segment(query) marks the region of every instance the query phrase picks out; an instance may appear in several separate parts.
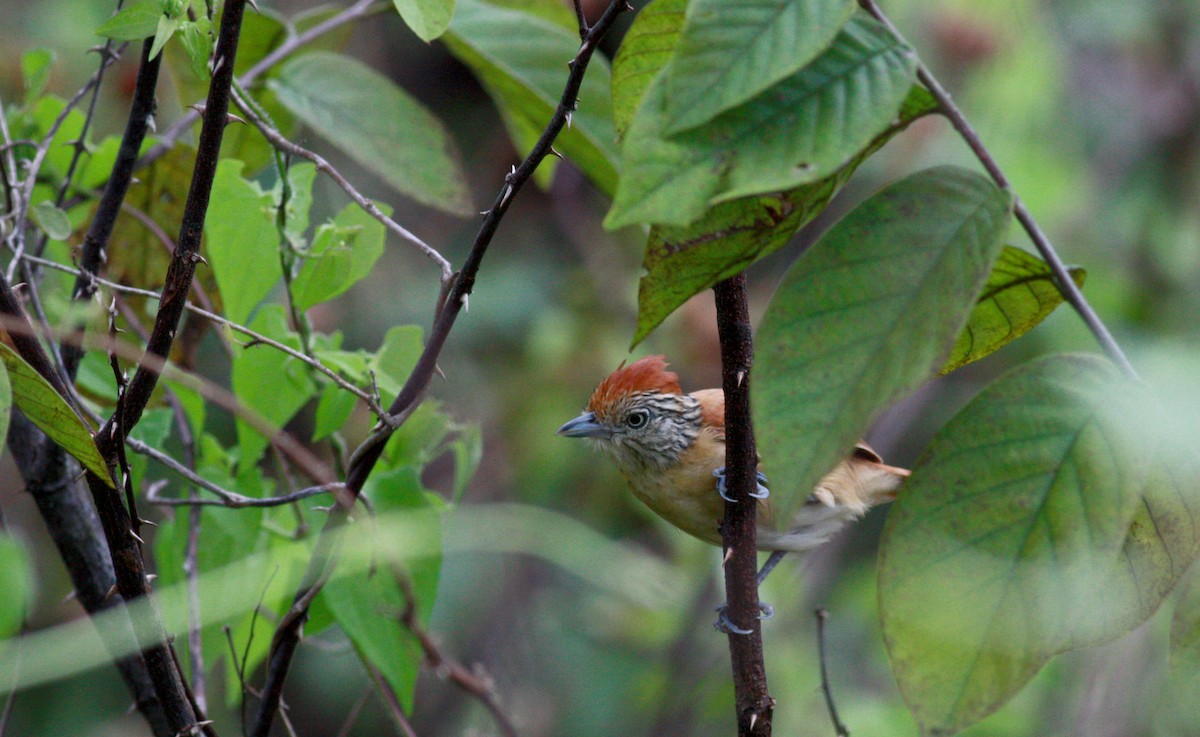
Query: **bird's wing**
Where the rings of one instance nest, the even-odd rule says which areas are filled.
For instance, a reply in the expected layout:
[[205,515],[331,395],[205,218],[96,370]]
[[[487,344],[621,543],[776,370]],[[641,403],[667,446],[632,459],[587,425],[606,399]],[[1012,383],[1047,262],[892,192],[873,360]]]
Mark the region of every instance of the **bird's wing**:
[[717,438],[724,443],[725,427],[725,401],[722,389],[706,389],[693,392],[689,395],[699,401],[702,411],[702,422],[704,426],[714,428],[717,432]]

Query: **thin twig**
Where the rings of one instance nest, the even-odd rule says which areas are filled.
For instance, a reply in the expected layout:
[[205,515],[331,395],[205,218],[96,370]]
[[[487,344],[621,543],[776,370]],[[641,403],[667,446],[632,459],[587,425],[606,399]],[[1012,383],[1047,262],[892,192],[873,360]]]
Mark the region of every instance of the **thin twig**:
[[479,663],[470,669],[446,655],[416,618],[416,598],[407,575],[397,574],[395,578],[405,598],[406,606],[400,617],[400,622],[419,641],[427,665],[437,673],[480,702],[490,713],[505,737],[517,737],[518,733],[511,719],[500,705],[493,680]]
[[279,700],[308,612],[308,605],[328,577],[338,546],[336,531],[346,517],[378,460],[390,436],[419,406],[436,370],[438,358],[458,315],[472,290],[483,258],[511,201],[550,151],[553,143],[576,107],[580,87],[593,53],[620,13],[631,8],[625,0],[613,0],[600,18],[588,28],[575,57],[568,63],[569,73],[560,102],[538,141],[523,162],[508,174],[498,196],[486,214],[465,262],[440,304],[429,338],[416,364],[395,400],[373,433],[352,455],[346,479],[346,496],[340,496],[318,538],[318,544],[290,609],[280,620],[272,643],[263,695],[251,734],[255,737],[268,737]]
[[380,671],[372,665],[368,664],[366,669],[374,682],[389,715],[396,724],[398,728],[405,737],[419,737],[404,712],[403,708],[395,693]]
[[835,704],[832,694],[827,669],[827,662],[824,632],[824,623],[828,616],[828,612],[823,608],[819,608],[814,611],[817,623],[817,633],[821,687],[832,723],[838,737],[849,737],[850,733],[848,729],[840,719]]
[[[1137,379],[1137,372],[1106,326],[1096,313],[1072,278],[1065,264],[1035,220],[977,133],[946,91],[923,63],[918,63],[917,78],[927,87],[939,104],[941,111],[970,148],[998,186],[1010,192],[1013,197],[1015,215],[1039,252],[1049,265],[1055,277],[1056,286],[1064,298],[1079,315],[1107,355],[1129,378]],[[904,40],[903,36],[874,0],[859,0],[859,5],[888,28],[890,32],[900,40]]]
[[280,151],[307,159],[315,164],[317,169],[328,176],[363,210],[400,238],[415,246],[440,268],[442,284],[448,284],[453,275],[451,264],[436,250],[380,210],[371,199],[362,194],[335,168],[321,156],[289,140],[255,112],[252,106],[236,89],[233,94],[233,101],[252,124],[256,126],[266,139]]
[[[147,487],[146,498],[150,503],[162,506],[194,507],[205,506],[219,506],[228,508],[267,507],[281,506],[319,495],[333,493],[341,488],[342,484],[323,485],[304,488],[284,495],[272,497],[249,497],[225,490],[198,477],[194,476],[188,480],[220,496],[218,500],[193,497],[182,498],[162,497],[159,492],[167,485],[165,481],[156,482]],[[155,460],[165,461],[170,456],[156,455]],[[179,471],[179,466],[171,466],[172,470]]]

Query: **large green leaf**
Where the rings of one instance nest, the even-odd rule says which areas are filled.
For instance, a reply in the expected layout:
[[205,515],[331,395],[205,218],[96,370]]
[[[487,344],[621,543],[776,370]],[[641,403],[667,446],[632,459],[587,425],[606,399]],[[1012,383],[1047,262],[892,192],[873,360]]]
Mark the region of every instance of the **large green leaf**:
[[892,123],[912,85],[916,61],[910,49],[880,24],[866,17],[854,17],[829,48],[808,66],[743,104],[721,114],[702,127],[669,137],[666,133],[666,84],[662,74],[651,83],[624,139],[621,180],[605,225],[610,228],[639,223],[686,225],[701,216],[711,205],[746,195],[785,190],[829,176],[866,147]]
[[362,166],[375,173],[399,191],[426,205],[457,214],[472,212],[471,200],[457,149],[439,121],[418,102],[385,77],[349,57],[325,52],[315,52],[296,57],[286,62],[268,84],[279,100],[295,115]]
[[[567,64],[579,50],[579,36],[554,22],[519,10],[500,7],[476,0],[459,0],[453,22],[444,39],[451,52],[476,73],[500,109],[519,145],[528,146],[533,132],[543,130],[561,98],[568,74]],[[556,149],[570,159],[603,191],[611,194],[616,188],[616,151],[609,84],[611,74],[606,61],[597,53],[591,60],[580,90],[578,108],[572,115],[571,127],[563,130],[555,144]]]
[[1010,221],[1011,197],[979,174],[953,167],[940,167],[917,173],[877,193],[840,221],[790,269],[769,305],[758,332],[754,410],[765,470],[772,479],[772,506],[777,526],[784,527],[815,485],[853,446],[876,413],[919,387],[939,369],[962,327],[1000,249]]
[[1156,438],[1155,402],[1141,383],[1124,378],[1115,366],[1093,355],[1055,355],[1018,368],[988,387],[934,437],[891,511],[883,539],[879,573],[879,597],[884,633],[897,682],[925,735],[949,735],[985,717],[1012,696],[1056,653],[1105,641],[1129,632],[1153,613],[1195,557],[1200,543],[1200,504],[1191,463]]
[[96,35],[121,41],[136,41],[155,35],[160,19],[164,13],[164,7],[161,0],[135,0],[96,29]]
[[[231,378],[232,388],[241,403],[276,426],[282,426],[316,393],[317,389],[310,375],[310,368],[297,360],[268,346],[253,344],[237,351],[234,355]],[[287,328],[287,318],[281,305],[265,305],[256,315],[249,327],[294,349],[300,349],[299,337]],[[240,451],[240,468],[244,470],[256,463],[266,449],[269,441],[240,416],[235,423]]]
[[633,341],[635,346],[676,309],[693,296],[744,269],[752,263],[784,246],[798,229],[820,214],[861,163],[914,120],[936,109],[936,102],[923,87],[914,87],[896,122],[861,153],[829,177],[785,192],[743,198],[715,205],[700,219],[688,226],[653,226],[650,231],[643,263],[644,272],[639,285],[637,329]]
[[636,110],[651,82],[666,65],[674,50],[682,29],[688,0],[654,0],[638,12],[613,61],[612,74],[612,95],[615,127],[619,136],[623,136],[634,116]]
[[[0,342],[0,359],[7,370],[7,380],[4,385],[11,384],[11,399],[25,416],[54,442],[74,457],[85,467],[111,487],[113,483],[108,469],[97,448],[92,434],[79,417],[49,383],[31,366],[6,344]],[[6,427],[11,406],[1,406]],[[0,389],[0,397],[5,393]]]
[[406,23],[421,40],[428,42],[437,38],[443,34],[449,26],[454,13],[455,0],[393,0],[394,5]]
[[[1047,317],[1064,300],[1048,264],[1032,254],[1007,245],[999,256],[975,307],[949,358],[939,373],[946,374],[964,365],[981,359],[1023,335]],[[1082,268],[1076,267],[1069,270],[1075,283],[1081,287],[1087,274]]]
[[243,162],[225,158],[219,163],[214,181],[209,214],[205,221],[205,248],[209,263],[219,286],[226,317],[235,322],[244,324],[252,311],[280,279],[279,233],[275,221],[275,198],[242,176]]
[[665,96],[666,133],[673,134],[691,129],[744,102],[805,66],[828,46],[852,15],[856,4],[850,0],[694,0],[688,5],[685,25],[667,74]]
[[[383,225],[355,204],[350,204],[332,220],[317,229],[310,252],[292,286],[294,302],[299,309],[306,309],[341,294],[370,273],[371,269],[383,252],[386,232]],[[391,207],[381,203],[377,206],[386,214],[391,215]]]

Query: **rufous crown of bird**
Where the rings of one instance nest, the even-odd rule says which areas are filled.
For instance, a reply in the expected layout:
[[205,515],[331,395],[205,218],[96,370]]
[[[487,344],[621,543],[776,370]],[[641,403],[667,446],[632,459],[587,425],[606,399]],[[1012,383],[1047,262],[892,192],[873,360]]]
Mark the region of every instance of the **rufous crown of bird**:
[[[684,394],[678,378],[661,355],[652,355],[619,367],[596,387],[584,412],[558,429],[558,436],[586,438],[613,461],[637,498],[670,524],[712,545],[721,545],[719,525],[724,514],[725,418],[724,392],[720,389],[706,389]],[[760,501],[757,549],[773,553],[759,573],[760,584],[785,552],[805,552],[825,543],[846,524],[863,516],[870,507],[892,500],[909,470],[888,465],[867,444],[859,442],[850,455],[819,480],[808,499],[786,525],[771,519],[765,477],[760,473],[758,490],[751,495]],[[718,628],[728,630],[729,623],[718,620]]]

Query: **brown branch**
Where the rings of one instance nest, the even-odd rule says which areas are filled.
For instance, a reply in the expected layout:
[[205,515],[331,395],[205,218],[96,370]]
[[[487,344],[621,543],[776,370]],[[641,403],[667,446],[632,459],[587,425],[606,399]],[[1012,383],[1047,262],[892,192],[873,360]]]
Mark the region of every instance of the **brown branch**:
[[[967,144],[998,186],[1010,192],[1013,197],[1015,216],[1053,272],[1058,290],[1080,317],[1108,356],[1130,378],[1137,379],[1136,371],[1106,326],[1096,313],[1072,278],[1065,264],[1022,201],[980,137],[946,91],[923,63],[918,63],[917,78],[926,86],[939,104],[940,110]],[[888,28],[897,39],[904,40],[902,35],[874,0],[859,0],[859,5]]]
[[346,479],[347,494],[339,498],[318,538],[318,544],[291,608],[280,621],[274,636],[258,713],[251,733],[252,737],[267,737],[279,705],[280,695],[307,617],[309,604],[324,582],[337,551],[336,528],[341,525],[379,458],[388,439],[419,405],[436,370],[438,358],[458,315],[472,290],[481,262],[512,199],[532,175],[575,110],[580,87],[593,53],[620,13],[631,8],[625,0],[612,0],[605,12],[586,32],[576,56],[568,63],[569,73],[559,104],[539,139],[527,157],[505,177],[505,184],[487,213],[464,263],[439,306],[429,338],[415,366],[383,420],[369,438],[352,455]]
[[829,613],[823,608],[819,608],[814,612],[817,623],[817,634],[821,688],[835,732],[838,737],[850,737],[850,732],[839,717],[833,697],[828,676],[826,650],[824,631],[824,625]]
[[726,453],[726,479],[729,496],[721,526],[723,545],[727,616],[734,626],[728,634],[733,674],[737,728],[740,737],[770,737],[774,702],[767,688],[758,604],[756,530],[757,502],[751,495],[757,487],[757,454],[750,412],[750,374],[753,350],[744,272],[717,284],[714,288],[722,363],[722,383],[725,399]]

